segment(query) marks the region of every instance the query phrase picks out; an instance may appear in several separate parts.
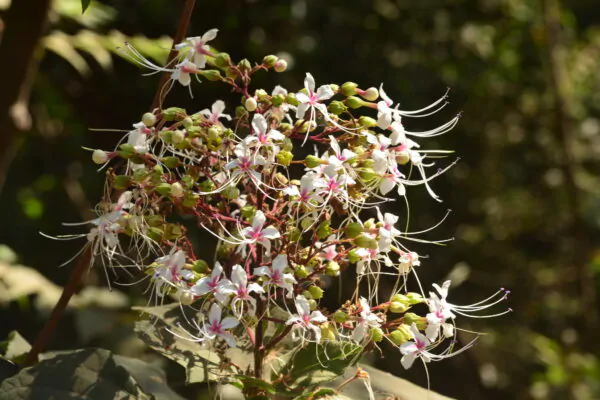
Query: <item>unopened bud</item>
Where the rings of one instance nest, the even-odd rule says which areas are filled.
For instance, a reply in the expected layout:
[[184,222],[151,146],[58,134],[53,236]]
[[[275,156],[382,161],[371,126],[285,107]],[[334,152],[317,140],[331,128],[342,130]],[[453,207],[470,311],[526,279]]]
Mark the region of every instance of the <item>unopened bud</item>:
[[414,313],[406,313],[403,317],[404,323],[408,324],[409,325],[415,324],[419,330],[425,329],[427,325],[427,321],[425,317],[422,317]]
[[216,55],[214,61],[215,65],[219,67],[223,68],[227,67],[231,65],[231,59],[229,55],[229,54],[223,52]]
[[183,127],[187,129],[191,128],[193,126],[193,122],[192,118],[188,116],[189,117],[184,118],[182,122]]
[[379,93],[377,89],[374,87],[369,87],[361,96],[366,100],[371,101],[375,101],[379,97]]
[[328,108],[329,112],[333,113],[331,114],[339,115],[346,111],[347,109],[346,105],[343,102],[339,101],[333,101],[329,104]]
[[186,110],[178,107],[172,107],[162,110],[162,115],[164,120],[167,121],[180,121],[184,119],[187,115]]
[[230,186],[221,192],[223,196],[227,199],[231,200],[239,198],[240,194],[240,190],[236,187],[234,186]]
[[308,168],[315,168],[317,167],[323,163],[323,160],[313,155],[308,155],[305,159],[305,163]]
[[425,302],[425,300],[420,293],[409,292],[406,296],[408,300],[409,304],[413,305],[416,304]]
[[308,272],[305,266],[301,265],[300,265],[295,268],[294,273],[295,277],[301,279],[305,278],[308,276]]
[[312,298],[317,300],[322,298],[324,293],[323,289],[318,286],[311,286],[308,289],[308,293],[309,291],[312,297]]
[[238,64],[238,68],[242,71],[250,71],[252,68],[251,63],[246,59],[242,59]]
[[251,97],[246,99],[244,105],[247,111],[252,112],[256,110],[258,105],[257,100],[253,97]]
[[299,105],[299,101],[296,98],[296,97],[295,93],[289,93],[286,97],[286,102],[291,105],[297,106]]
[[276,95],[271,98],[271,102],[274,107],[279,107],[285,101],[285,97],[281,94],[277,94],[279,95]]
[[378,241],[373,238],[369,237],[365,235],[360,235],[354,239],[354,244],[355,244],[359,247],[374,250],[378,248]]
[[400,345],[412,339],[412,334],[410,331],[410,326],[406,324],[401,324],[397,329],[390,333],[388,337],[394,345]]
[[164,183],[164,182],[159,184],[155,187],[155,191],[161,195],[166,196],[171,194],[171,185],[168,183]]
[[104,151],[98,149],[93,151],[92,155],[92,159],[94,163],[99,164],[103,164],[107,162],[109,157],[108,158],[108,154]]
[[118,175],[114,177],[114,181],[113,184],[114,189],[123,190],[128,188],[131,182],[130,177],[126,175]]
[[330,327],[328,323],[326,323],[321,326],[321,341],[332,341],[336,340],[336,331],[334,328]]
[[184,290],[180,290],[177,295],[178,299],[181,304],[186,306],[192,304],[194,301],[194,295],[189,291]]
[[145,126],[149,128],[155,125],[155,124],[157,120],[156,116],[152,113],[148,112],[146,113],[144,113],[142,117],[142,122]]
[[331,228],[330,223],[328,220],[323,220],[325,221],[321,222],[317,228],[317,237],[322,240],[326,238],[332,234],[333,232]]
[[370,340],[372,340],[374,342],[379,342],[384,338],[384,334],[382,329],[378,327],[372,327],[370,331]]
[[178,144],[182,142],[185,138],[185,132],[181,130],[176,130],[172,132],[171,137],[171,142],[174,144]]
[[277,72],[283,72],[287,69],[288,65],[287,61],[286,61],[283,59],[278,59],[274,66],[274,70]]
[[363,231],[364,229],[362,225],[358,223],[354,222],[353,223],[349,223],[344,229],[344,233],[347,238],[355,238],[360,235]]
[[338,276],[340,272],[340,267],[338,263],[334,261],[329,261],[326,266],[325,270],[325,274],[329,276]]
[[410,307],[405,303],[396,301],[392,301],[389,306],[389,311],[393,313],[403,313],[407,311]]
[[377,125],[377,121],[374,119],[370,117],[365,116],[361,116],[359,119],[359,124],[364,127],[366,128],[370,128],[375,126]]
[[205,77],[208,81],[218,81],[222,79],[222,76],[220,71],[216,70],[205,70],[201,72],[201,75]]
[[341,93],[345,96],[352,96],[356,94],[356,89],[358,86],[356,83],[352,82],[345,82],[341,87]]
[[338,323],[343,323],[347,321],[348,319],[348,314],[345,312],[341,310],[337,310],[333,315],[333,320]]
[[279,59],[277,56],[273,55],[268,55],[264,57],[262,62],[264,66],[268,67],[266,68],[271,68],[275,66],[275,65]]
[[180,162],[179,158],[171,156],[169,156],[161,159],[162,162],[167,168],[172,169],[177,167],[178,165],[179,167]]
[[312,311],[316,310],[318,308],[318,304],[316,300],[312,299],[308,299],[309,309]]
[[402,151],[396,153],[396,160],[399,165],[403,165],[407,164],[410,160],[410,156],[408,152],[409,151]]
[[288,166],[290,165],[292,160],[293,160],[293,155],[291,152],[287,151],[281,151],[276,155],[277,160],[280,164],[284,166]]
[[201,259],[199,260],[194,261],[192,269],[194,271],[202,274],[206,274],[209,270],[209,266],[207,262]]
[[361,107],[365,104],[363,100],[355,96],[351,96],[346,99],[346,103],[349,107],[353,109],[357,109]]
[[174,198],[180,198],[182,197],[184,193],[182,185],[178,182],[176,182],[171,185],[170,195]]

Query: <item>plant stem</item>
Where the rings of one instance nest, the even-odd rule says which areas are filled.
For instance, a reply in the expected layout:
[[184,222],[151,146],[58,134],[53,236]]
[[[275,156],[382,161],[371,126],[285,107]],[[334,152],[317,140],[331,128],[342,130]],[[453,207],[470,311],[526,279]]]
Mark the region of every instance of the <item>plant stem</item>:
[[[173,38],[173,45],[168,57],[167,66],[175,59],[179,52],[175,49],[175,45],[183,41],[187,32],[192,13],[195,6],[195,0],[186,0],[179,19],[177,30]],[[170,78],[170,73],[165,71],[162,75],[151,106],[151,110],[160,107],[167,93],[163,91],[163,89]]]
[[[28,366],[37,362],[39,354],[45,350],[46,346],[71,298],[81,282],[83,274],[89,268],[92,255],[92,246],[88,245],[86,249],[78,258],[77,265],[70,275],[68,283],[63,289],[61,296],[54,308],[49,319],[38,335],[31,349],[26,358],[24,365]],[[173,38],[173,48],[168,56],[167,65],[173,61],[178,53],[174,48],[174,45],[184,40],[195,4],[195,0],[186,0],[180,17],[176,33]],[[152,111],[161,103],[165,95],[162,89],[169,78],[169,73],[164,73],[157,88],[151,108]]]

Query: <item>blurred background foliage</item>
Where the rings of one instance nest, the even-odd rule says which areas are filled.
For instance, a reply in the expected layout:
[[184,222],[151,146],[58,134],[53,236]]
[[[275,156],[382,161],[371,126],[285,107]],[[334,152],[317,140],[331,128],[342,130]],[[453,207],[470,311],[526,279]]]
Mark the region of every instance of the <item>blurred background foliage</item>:
[[[406,109],[422,108],[451,87],[451,103],[439,122],[462,110],[463,117],[455,132],[423,143],[425,147],[455,149],[461,162],[433,186],[445,201],[441,206],[417,190],[410,193],[412,228],[423,229],[434,224],[451,207],[451,218],[429,238],[455,237],[447,247],[416,245],[415,250],[427,255],[418,273],[426,283],[451,277],[459,289],[454,292],[456,303],[472,303],[503,286],[511,289],[512,314],[493,320],[457,320],[463,329],[488,332],[474,349],[445,362],[430,364],[431,388],[458,399],[600,399],[600,309],[597,302],[600,289],[600,183],[600,17],[597,0],[375,0],[371,1],[315,0],[210,0],[198,2],[190,31],[193,36],[216,26],[220,31],[214,46],[238,59],[262,60],[263,55],[274,53],[289,59],[288,73],[258,78],[256,84],[270,88],[279,83],[291,90],[301,87],[305,72],[310,71],[319,83],[356,81],[363,87],[385,85],[386,92]],[[32,341],[47,316],[52,303],[47,297],[66,282],[71,266],[56,268],[80,249],[75,242],[53,242],[39,235],[73,233],[59,223],[86,220],[102,192],[103,178],[82,147],[112,149],[122,134],[101,129],[129,129],[149,107],[159,77],[146,76],[117,49],[127,40],[157,63],[165,59],[183,1],[163,0],[95,1],[82,17],[80,0],[53,0],[44,31],[38,39],[27,92],[19,98],[21,108],[0,109],[14,120],[0,134],[12,139],[0,149],[0,241],[14,251],[19,262],[42,274],[6,278],[17,267],[0,269],[0,337],[15,329]],[[143,287],[114,287],[127,296],[108,295],[100,288],[92,295],[81,293],[51,344],[54,349],[96,345],[139,357],[145,351],[132,334],[131,304],[144,304]],[[166,105],[181,104],[193,111],[208,107],[216,97],[238,101],[221,87],[206,82],[194,87],[194,99],[180,87],[170,94]],[[383,359],[372,361],[378,367],[426,386],[426,373],[418,366],[404,372],[395,349],[383,348]],[[29,23],[28,17],[9,14],[9,0],[0,0],[0,27]],[[94,270],[85,278],[87,287],[107,286],[102,273]],[[4,263],[15,264],[14,255],[3,246],[0,256]],[[423,128],[437,121],[411,121],[409,128]],[[26,282],[28,287],[10,292],[9,282]],[[184,378],[175,371],[174,388],[180,389]],[[10,80],[5,65],[0,65],[1,80]]]

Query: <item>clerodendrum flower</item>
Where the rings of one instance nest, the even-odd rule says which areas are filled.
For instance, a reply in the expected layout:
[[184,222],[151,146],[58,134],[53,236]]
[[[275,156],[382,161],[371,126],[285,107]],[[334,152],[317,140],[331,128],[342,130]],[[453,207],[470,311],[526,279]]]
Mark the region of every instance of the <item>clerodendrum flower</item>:
[[244,306],[246,303],[250,306],[246,309],[249,315],[254,315],[256,311],[256,299],[251,296],[251,293],[255,293],[260,294],[265,293],[263,288],[258,284],[254,282],[248,284],[248,277],[246,272],[242,266],[238,265],[232,266],[231,283],[229,286],[221,288],[221,292],[227,295],[233,295],[230,305],[230,307],[235,315],[239,317],[244,313]]
[[352,334],[352,340],[358,343],[360,343],[364,341],[371,328],[379,327],[383,321],[381,318],[371,312],[371,309],[368,301],[362,296],[359,301],[361,309],[356,325]]
[[203,330],[199,333],[205,338],[211,340],[218,338],[223,339],[229,347],[236,348],[236,339],[228,330],[236,327],[239,323],[238,319],[233,317],[228,317],[222,318],[222,307],[217,303],[213,303],[210,309],[208,319],[208,324],[204,323]]
[[201,36],[193,37],[189,37],[183,42],[176,45],[175,48],[180,51],[180,55],[193,62],[198,68],[203,69],[206,65],[206,55],[211,55],[210,48],[207,44],[210,41],[215,39],[219,29],[211,29]]
[[203,296],[211,292],[219,302],[223,304],[227,302],[229,295],[225,290],[231,286],[231,282],[227,279],[223,277],[223,269],[220,263],[216,262],[211,274],[211,276],[204,277],[197,281],[195,285],[190,288],[191,293],[196,296]]
[[272,225],[265,227],[266,217],[262,211],[257,211],[253,217],[251,226],[242,229],[240,233],[243,238],[243,241],[240,247],[240,252],[248,244],[252,244],[257,243],[262,245],[267,253],[270,252],[271,245],[270,241],[280,237],[279,231]]
[[291,294],[293,291],[293,284],[298,283],[292,274],[284,272],[288,266],[287,256],[284,254],[280,254],[274,258],[270,266],[263,266],[254,269],[254,275],[259,276],[263,276],[267,278],[264,284],[274,287],[279,287]]
[[313,332],[315,342],[319,344],[321,337],[321,329],[314,323],[318,324],[326,322],[327,318],[319,311],[310,311],[309,301],[303,295],[297,295],[295,301],[297,311],[297,314],[292,314],[286,322],[286,325],[292,325],[292,332],[294,336],[299,331],[301,331],[301,335],[296,338],[301,338],[305,339],[306,331],[309,330]]
[[171,253],[165,256],[157,258],[154,263],[153,275],[152,280],[154,282],[156,294],[161,297],[165,294],[164,286],[166,285],[172,287],[181,288],[185,287],[182,283],[186,280],[191,279],[195,276],[192,271],[183,268],[186,260],[186,254],[183,250],[176,251],[174,246]]

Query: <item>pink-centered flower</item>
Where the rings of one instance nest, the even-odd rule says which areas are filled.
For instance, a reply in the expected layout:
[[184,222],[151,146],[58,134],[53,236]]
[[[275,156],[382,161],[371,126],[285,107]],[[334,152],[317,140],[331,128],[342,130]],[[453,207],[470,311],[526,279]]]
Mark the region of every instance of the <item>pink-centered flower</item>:
[[211,29],[201,36],[193,37],[189,37],[183,42],[176,45],[175,48],[180,51],[180,55],[182,55],[193,62],[198,68],[203,69],[206,65],[206,55],[211,55],[210,48],[207,43],[216,38],[219,29]]
[[153,270],[154,272],[152,279],[155,285],[156,294],[161,297],[163,296],[165,291],[163,289],[165,285],[180,288],[187,285],[183,285],[185,280],[192,279],[194,276],[193,272],[187,269],[183,268],[186,260],[186,255],[184,251],[180,250],[176,251],[174,246],[170,254],[157,258],[154,263],[156,265]]
[[[297,314],[292,314],[286,322],[286,325],[293,325],[292,330],[292,334],[295,339],[301,338],[305,338],[307,331],[312,331],[314,335],[314,341],[319,344],[321,337],[321,328],[315,324],[320,324],[326,322],[327,318],[319,311],[310,311],[309,301],[303,295],[297,295],[295,301]],[[300,336],[296,336],[297,331],[301,331]]]
[[361,297],[359,301],[361,309],[356,325],[351,337],[354,342],[360,343],[366,338],[368,333],[371,328],[375,328],[380,327],[381,323],[383,322],[381,318],[371,312],[371,309],[368,302],[365,298]]
[[288,267],[288,262],[286,254],[280,254],[274,258],[270,266],[263,266],[254,269],[254,275],[259,276],[263,276],[267,278],[264,284],[274,287],[278,287],[282,288],[290,294],[293,290],[293,284],[297,282],[292,274],[284,272]]
[[235,315],[239,316],[243,315],[245,303],[249,304],[247,311],[250,315],[254,315],[256,311],[256,299],[251,296],[251,293],[256,293],[260,294],[264,293],[264,289],[257,283],[252,283],[248,284],[248,277],[246,272],[242,266],[238,265],[234,265],[232,268],[231,279],[231,285],[224,289],[223,292],[229,295],[233,295],[230,305],[230,307]]
[[228,317],[222,318],[222,307],[217,303],[213,303],[210,309],[208,319],[208,325],[205,321],[201,334],[206,338],[212,340],[219,338],[224,340],[230,348],[236,348],[236,342],[235,337],[227,330],[234,328],[239,324],[239,319],[232,317]]
[[225,304],[229,297],[227,289],[231,288],[232,284],[228,279],[224,278],[223,273],[223,269],[220,263],[216,262],[214,267],[210,276],[207,276],[197,281],[195,285],[190,288],[190,292],[196,296],[203,296],[211,292],[220,303]]
[[231,120],[231,116],[222,112],[225,110],[225,103],[221,100],[217,100],[211,105],[211,110],[205,109],[202,110],[198,113],[201,115],[210,123],[220,125],[220,119],[223,118],[229,121]]

